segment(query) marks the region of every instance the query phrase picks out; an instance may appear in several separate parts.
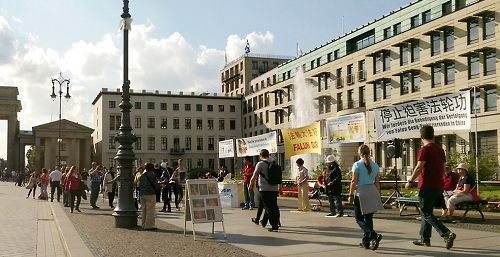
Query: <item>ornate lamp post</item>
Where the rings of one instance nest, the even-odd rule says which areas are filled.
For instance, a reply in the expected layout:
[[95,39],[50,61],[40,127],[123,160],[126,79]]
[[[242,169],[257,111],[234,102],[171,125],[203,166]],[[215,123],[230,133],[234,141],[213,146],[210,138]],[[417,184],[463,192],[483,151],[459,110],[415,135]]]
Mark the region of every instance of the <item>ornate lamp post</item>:
[[133,175],[132,171],[135,158],[132,145],[136,141],[136,137],[131,132],[132,128],[130,125],[130,111],[131,107],[129,90],[130,88],[130,82],[128,79],[128,31],[131,27],[131,16],[129,13],[128,0],[124,0],[123,12],[121,15],[122,19],[122,27],[124,34],[123,82],[122,89],[122,101],[119,106],[122,114],[121,125],[118,133],[115,138],[119,143],[118,151],[114,159],[118,162],[119,178],[117,179],[119,187],[119,200],[117,206],[112,214],[115,218],[115,227],[122,228],[129,228],[137,226],[137,210],[135,207],[133,199]]
[[62,77],[62,73],[60,73],[60,75],[58,79],[53,79],[51,80],[52,84],[52,92],[51,97],[54,101],[57,97],[57,96],[55,92],[55,83],[59,84],[59,89],[58,93],[59,97],[59,114],[58,135],[58,158],[57,163],[61,168],[61,145],[62,141],[61,134],[61,118],[62,102],[63,86],[66,82],[66,86],[67,92],[65,96],[64,96],[68,101],[71,97],[69,93],[69,88],[70,80]]

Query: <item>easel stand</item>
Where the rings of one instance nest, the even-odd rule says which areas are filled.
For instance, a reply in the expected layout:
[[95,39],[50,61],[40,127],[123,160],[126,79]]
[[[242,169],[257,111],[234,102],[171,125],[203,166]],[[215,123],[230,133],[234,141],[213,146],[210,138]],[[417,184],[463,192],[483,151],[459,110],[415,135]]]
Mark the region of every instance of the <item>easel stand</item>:
[[398,180],[397,163],[397,158],[394,158],[395,166],[394,165],[395,173],[395,186],[392,193],[391,194],[388,199],[384,202],[384,206],[391,201],[394,197],[396,198],[401,197],[403,196],[399,190],[398,185]]

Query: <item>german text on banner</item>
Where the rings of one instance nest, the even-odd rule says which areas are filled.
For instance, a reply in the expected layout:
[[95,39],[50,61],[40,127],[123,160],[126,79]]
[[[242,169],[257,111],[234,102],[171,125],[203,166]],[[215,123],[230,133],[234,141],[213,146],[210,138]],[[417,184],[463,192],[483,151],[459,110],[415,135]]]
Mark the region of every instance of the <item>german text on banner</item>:
[[234,140],[232,139],[228,139],[230,140],[219,141],[218,145],[219,153],[219,158],[230,158],[234,157]]
[[236,148],[238,157],[251,156],[259,155],[260,149],[267,149],[271,153],[277,153],[277,137],[276,130],[272,132],[252,137],[242,138],[236,140]]
[[358,113],[356,114],[349,115],[334,117],[336,118],[327,119],[326,124],[326,128],[328,135],[328,141],[330,144],[343,143],[361,142],[365,142],[365,117],[364,113]]
[[316,153],[321,154],[321,142],[320,123],[316,122],[311,125],[299,128],[282,130],[284,140],[285,152],[285,158],[290,158],[291,156],[308,153]]
[[424,125],[429,125],[433,126],[435,131],[444,131],[469,130],[471,125],[471,111],[469,90],[463,92],[444,95],[407,103],[378,109],[375,110],[375,118],[376,134],[377,140],[387,140],[393,138],[402,138],[419,137],[419,129]]

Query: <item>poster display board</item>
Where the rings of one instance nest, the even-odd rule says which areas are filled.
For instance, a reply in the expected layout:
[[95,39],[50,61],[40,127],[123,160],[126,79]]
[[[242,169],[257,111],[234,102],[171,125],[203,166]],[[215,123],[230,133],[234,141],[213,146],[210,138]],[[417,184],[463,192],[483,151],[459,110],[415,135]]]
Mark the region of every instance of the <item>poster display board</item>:
[[234,157],[234,140],[232,139],[227,140],[219,141],[218,146],[219,151],[218,152],[219,158],[230,158]]
[[290,158],[291,156],[308,153],[316,153],[321,154],[321,142],[320,123],[316,122],[311,125],[299,128],[290,129],[286,129],[282,130],[284,140],[285,152],[285,158]]
[[222,209],[220,199],[217,181],[212,179],[190,179],[186,181],[185,206],[185,218],[184,235],[186,235],[186,230],[187,222],[191,220],[194,240],[195,240],[195,229],[194,225],[198,223],[212,223],[212,233],[214,233],[214,226],[215,222],[221,222],[224,233],[224,237],[226,237],[223,219]]
[[262,149],[267,149],[271,153],[277,153],[277,135],[275,130],[273,132],[251,137],[236,139],[236,145],[237,157],[252,156],[259,155],[259,151]]
[[329,119],[326,120],[326,128],[328,136],[328,140],[329,144],[346,143],[361,142],[365,142],[365,117],[364,113],[357,113],[350,115],[340,116]]
[[424,125],[429,125],[433,126],[435,131],[445,131],[470,130],[471,124],[471,116],[470,95],[469,91],[443,95],[425,99],[418,101],[381,108],[375,110],[375,115],[376,136],[377,140],[387,140],[393,138],[402,138],[419,137],[419,129]]

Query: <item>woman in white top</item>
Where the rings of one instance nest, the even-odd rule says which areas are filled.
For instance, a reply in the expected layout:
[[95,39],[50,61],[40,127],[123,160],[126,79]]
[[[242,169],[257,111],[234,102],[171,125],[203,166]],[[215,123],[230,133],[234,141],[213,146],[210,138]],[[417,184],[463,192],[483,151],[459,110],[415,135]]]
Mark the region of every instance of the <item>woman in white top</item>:
[[309,177],[307,168],[304,167],[304,159],[300,158],[296,160],[297,168],[298,166],[298,171],[297,175],[295,179],[295,184],[297,185],[298,189],[298,211],[310,211],[311,207],[310,206],[308,192],[308,181]]

